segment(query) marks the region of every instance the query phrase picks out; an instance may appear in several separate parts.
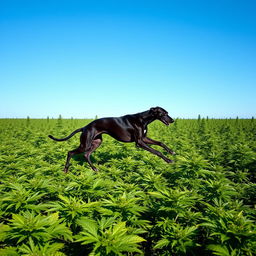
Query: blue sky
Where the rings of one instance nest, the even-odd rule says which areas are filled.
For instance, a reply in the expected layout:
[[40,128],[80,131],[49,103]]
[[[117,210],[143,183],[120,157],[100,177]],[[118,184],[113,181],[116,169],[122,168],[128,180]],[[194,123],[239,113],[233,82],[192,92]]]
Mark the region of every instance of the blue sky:
[[20,118],[29,116],[35,118],[58,117],[60,113],[64,117],[84,118],[122,115],[146,110],[153,106],[161,106],[168,110],[172,117],[193,118],[198,116],[221,117],[251,117],[256,115],[256,1],[229,1],[225,0],[205,1],[190,0],[164,1],[160,0],[154,1],[127,0],[109,1],[54,1],[25,1],[1,0],[0,5],[0,82],[1,91],[0,117]]

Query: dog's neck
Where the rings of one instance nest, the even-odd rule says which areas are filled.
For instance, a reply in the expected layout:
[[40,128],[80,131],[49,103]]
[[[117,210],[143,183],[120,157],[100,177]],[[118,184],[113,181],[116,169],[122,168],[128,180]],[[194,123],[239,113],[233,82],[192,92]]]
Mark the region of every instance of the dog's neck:
[[145,126],[146,126],[152,122],[156,120],[156,118],[152,116],[152,113],[151,115],[150,110],[146,111],[141,113],[141,119],[142,117],[144,124],[145,122]]

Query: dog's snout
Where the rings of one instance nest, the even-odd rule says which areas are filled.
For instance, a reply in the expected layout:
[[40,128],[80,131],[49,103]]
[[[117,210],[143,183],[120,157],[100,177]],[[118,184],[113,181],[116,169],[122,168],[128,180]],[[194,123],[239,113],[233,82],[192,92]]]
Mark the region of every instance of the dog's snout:
[[169,121],[168,119],[169,123],[173,123],[174,121],[174,119],[169,116],[168,117]]

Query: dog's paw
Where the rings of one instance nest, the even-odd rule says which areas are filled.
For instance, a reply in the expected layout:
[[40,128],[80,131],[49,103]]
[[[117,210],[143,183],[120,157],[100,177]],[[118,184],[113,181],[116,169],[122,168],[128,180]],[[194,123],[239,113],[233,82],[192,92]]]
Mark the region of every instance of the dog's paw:
[[169,149],[168,148],[167,152],[172,155],[173,155],[177,154],[173,151]]
[[168,163],[173,163],[173,160],[169,159],[164,160]]

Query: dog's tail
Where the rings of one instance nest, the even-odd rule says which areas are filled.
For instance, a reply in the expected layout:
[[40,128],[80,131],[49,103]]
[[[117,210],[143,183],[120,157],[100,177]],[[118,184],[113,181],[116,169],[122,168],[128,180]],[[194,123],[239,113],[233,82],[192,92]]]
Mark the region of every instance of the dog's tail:
[[48,137],[56,141],[63,141],[67,140],[73,136],[77,133],[82,131],[83,129],[84,128],[80,128],[74,131],[68,136],[64,138],[60,139],[58,139],[52,136],[53,135],[48,135]]

